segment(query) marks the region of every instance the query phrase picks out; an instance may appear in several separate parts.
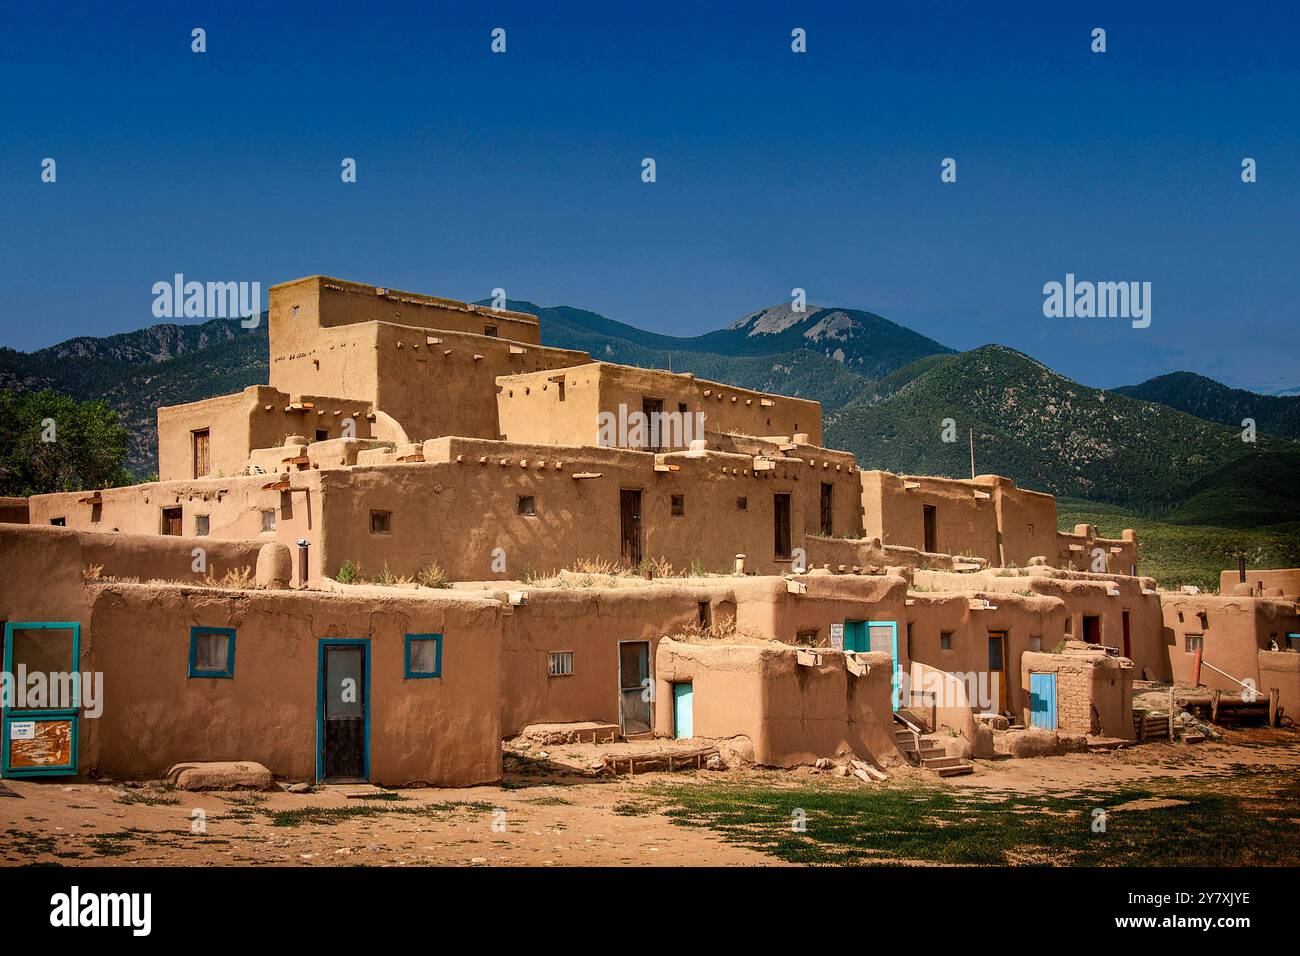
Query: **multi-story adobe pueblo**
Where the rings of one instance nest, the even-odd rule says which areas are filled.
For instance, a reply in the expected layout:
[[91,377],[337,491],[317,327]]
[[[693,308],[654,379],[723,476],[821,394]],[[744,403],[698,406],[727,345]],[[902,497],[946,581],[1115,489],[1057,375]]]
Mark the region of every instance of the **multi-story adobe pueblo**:
[[993,729],[1017,724],[1099,737],[1133,739],[1132,682],[1199,679],[1210,688],[1256,687],[1293,712],[1300,707],[1300,570],[1233,573],[1220,596],[1163,592],[1140,574],[1136,534],[1106,540],[1086,524],[1058,533],[1055,499],[992,475],[957,480],[860,470],[852,454],[823,447],[820,405],[671,373],[607,364],[581,352],[543,347],[536,316],[317,276],[272,287],[269,307],[270,383],[158,412],[159,481],[6,501],[0,511],[0,604],[7,673],[102,673],[102,698],[5,706],[4,773],[154,775],[182,761],[256,760],[284,779],[468,785],[501,778],[502,740],[538,723],[595,726],[612,736],[725,739],[758,764],[785,766],[845,755],[878,765],[908,756],[946,774],[993,750]]

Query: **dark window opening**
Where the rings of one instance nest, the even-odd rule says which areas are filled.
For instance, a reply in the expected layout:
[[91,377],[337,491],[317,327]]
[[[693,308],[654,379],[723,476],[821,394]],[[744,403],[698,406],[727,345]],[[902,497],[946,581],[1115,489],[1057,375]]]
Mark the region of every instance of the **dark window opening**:
[[949,631],[940,631],[940,650],[952,650],[952,636],[953,632]]
[[319,442],[329,440],[329,430],[324,428],[315,428],[315,441]]
[[827,537],[832,536],[833,520],[833,485],[829,483],[822,483],[820,501],[820,529],[822,534]]
[[210,515],[195,515],[195,536],[207,536],[210,532]]
[[521,495],[517,497],[517,512],[519,515],[532,516],[536,515],[535,497],[531,495]]
[[747,510],[747,496],[741,496],[736,498],[736,505],[738,510],[745,511]]
[[684,516],[684,495],[675,494],[671,496],[671,513],[673,517],[680,517]]
[[774,494],[774,552],[777,560],[789,560],[791,556],[791,523],[790,494]]
[[498,337],[498,327],[495,325],[485,325],[484,330],[484,336],[494,337]]
[[645,425],[647,432],[645,439],[645,443],[649,451],[657,453],[664,451],[663,440],[663,401],[659,399],[643,398],[643,405],[642,410],[645,417]]
[[703,628],[707,628],[711,626],[711,606],[709,601],[700,601],[698,604],[698,615],[699,625]]
[[923,518],[924,534],[923,551],[930,553],[937,553],[938,549],[937,542],[937,510],[935,506],[925,505],[923,509]]
[[391,512],[385,511],[370,511],[370,530],[372,534],[384,534],[391,533]]
[[1086,642],[1092,644],[1101,644],[1101,620],[1099,616],[1085,615],[1083,618],[1083,637]]
[[66,517],[56,517],[50,519],[50,526],[57,526],[61,527],[66,526]]

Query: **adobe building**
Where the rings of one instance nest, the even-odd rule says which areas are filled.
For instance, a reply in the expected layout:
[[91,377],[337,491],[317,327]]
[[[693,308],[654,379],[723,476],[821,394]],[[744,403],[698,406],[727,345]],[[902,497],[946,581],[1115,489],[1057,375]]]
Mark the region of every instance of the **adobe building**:
[[[1289,660],[1258,662],[1266,635],[1299,632],[1294,601],[1270,593],[1214,599],[1164,594],[1140,576],[1136,534],[1106,540],[1086,525],[1058,533],[1055,500],[994,475],[961,480],[861,471],[851,453],[824,448],[820,405],[672,373],[600,363],[584,353],[541,346],[537,317],[318,276],[272,287],[269,312],[270,382],[230,395],[158,410],[160,481],[2,502],[0,558],[25,572],[0,578],[7,669],[92,671],[103,676],[102,706],[5,709],[4,773],[158,775],[172,764],[200,760],[257,760],[285,779],[461,786],[500,779],[501,741],[538,724],[593,724],[621,737],[726,738],[757,763],[783,767],[838,755],[881,765],[964,740],[971,753],[983,747],[976,719],[991,716],[1123,737],[1125,687],[1185,675],[1174,614],[1205,611],[1223,632],[1220,664],[1264,680],[1295,681]],[[1051,707],[1034,676],[1056,675]],[[1292,578],[1268,578],[1261,589],[1291,588]]]

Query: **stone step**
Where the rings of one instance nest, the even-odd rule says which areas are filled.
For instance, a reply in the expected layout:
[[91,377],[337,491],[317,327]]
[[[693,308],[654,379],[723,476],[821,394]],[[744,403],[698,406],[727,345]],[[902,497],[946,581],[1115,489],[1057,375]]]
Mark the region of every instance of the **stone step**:
[[923,762],[929,760],[946,757],[948,752],[943,748],[939,747],[922,747],[919,751],[915,751]]

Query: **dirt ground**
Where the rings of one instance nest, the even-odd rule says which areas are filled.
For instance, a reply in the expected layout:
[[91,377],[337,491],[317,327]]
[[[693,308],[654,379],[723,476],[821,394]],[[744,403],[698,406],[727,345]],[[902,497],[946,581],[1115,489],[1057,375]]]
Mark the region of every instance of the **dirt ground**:
[[504,785],[451,790],[419,789],[392,791],[364,788],[368,799],[349,798],[347,787],[326,787],[307,793],[184,793],[153,786],[17,780],[3,782],[15,796],[0,796],[0,865],[103,865],[116,866],[256,864],[289,866],[426,865],[545,866],[693,865],[758,866],[783,865],[773,856],[726,841],[712,829],[680,826],[659,813],[627,812],[642,790],[666,782],[704,787],[751,782],[773,787],[814,785],[847,790],[897,786],[956,788],[963,792],[1067,794],[1075,790],[1246,771],[1253,767],[1293,770],[1300,778],[1300,735],[1295,731],[1252,730],[1229,734],[1224,740],[1193,745],[1155,742],[1109,752],[1020,760],[978,761],[975,774],[940,781],[912,767],[896,769],[888,783],[868,785],[803,768],[789,772],[736,768],[592,779],[526,757],[508,757]]

